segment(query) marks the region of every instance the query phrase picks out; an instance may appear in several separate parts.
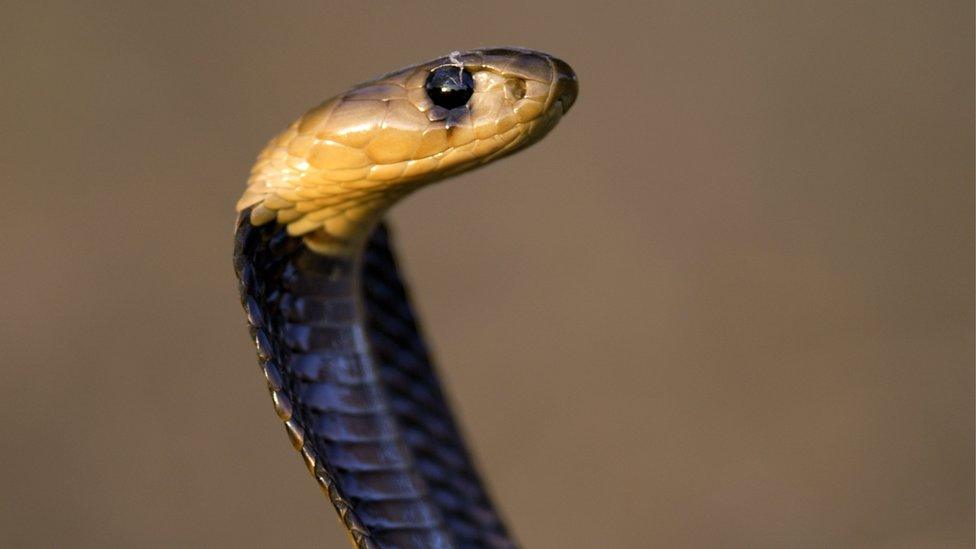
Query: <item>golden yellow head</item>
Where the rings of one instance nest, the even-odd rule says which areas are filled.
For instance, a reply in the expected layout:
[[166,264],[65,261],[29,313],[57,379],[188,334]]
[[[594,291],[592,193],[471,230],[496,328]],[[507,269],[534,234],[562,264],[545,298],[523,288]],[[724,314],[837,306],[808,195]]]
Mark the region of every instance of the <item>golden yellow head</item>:
[[258,225],[274,221],[285,224],[290,235],[302,236],[311,248],[322,253],[349,253],[362,243],[379,216],[399,198],[418,187],[510,154],[545,136],[574,102],[578,87],[575,74],[567,64],[547,54],[520,49],[506,48],[459,52],[389,74],[340,94],[306,113],[268,144],[254,165],[246,191],[237,204],[238,212],[251,207],[251,222]]

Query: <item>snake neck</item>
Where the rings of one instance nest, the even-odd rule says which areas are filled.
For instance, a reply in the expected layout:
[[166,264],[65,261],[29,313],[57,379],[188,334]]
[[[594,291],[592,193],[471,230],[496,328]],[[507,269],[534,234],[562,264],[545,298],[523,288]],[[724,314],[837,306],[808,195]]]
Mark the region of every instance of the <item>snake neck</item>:
[[245,211],[239,222],[235,264],[241,281],[242,297],[277,412],[296,448],[340,515],[358,547],[513,547],[482,486],[448,407],[415,322],[382,226],[377,229],[361,253],[334,255],[317,253],[276,223],[254,226]]

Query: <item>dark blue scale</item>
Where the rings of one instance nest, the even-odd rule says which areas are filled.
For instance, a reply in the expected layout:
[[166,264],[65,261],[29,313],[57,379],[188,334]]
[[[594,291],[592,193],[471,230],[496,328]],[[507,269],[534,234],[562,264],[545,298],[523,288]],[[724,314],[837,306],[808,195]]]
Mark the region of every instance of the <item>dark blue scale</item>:
[[[420,334],[390,248],[388,231],[381,225],[372,233],[359,266],[349,259],[312,253],[299,238],[289,237],[281,225],[252,226],[245,211],[238,222],[235,260],[242,298],[262,365],[273,389],[279,389],[304,437],[301,442],[315,457],[316,475],[333,480],[330,496],[341,513],[348,507],[346,522],[364,530],[353,538],[360,547],[515,547],[491,503],[464,446]],[[450,68],[462,94],[448,93],[455,99],[463,97],[463,87],[469,84],[455,66]],[[354,306],[359,298],[364,305],[361,312]]]

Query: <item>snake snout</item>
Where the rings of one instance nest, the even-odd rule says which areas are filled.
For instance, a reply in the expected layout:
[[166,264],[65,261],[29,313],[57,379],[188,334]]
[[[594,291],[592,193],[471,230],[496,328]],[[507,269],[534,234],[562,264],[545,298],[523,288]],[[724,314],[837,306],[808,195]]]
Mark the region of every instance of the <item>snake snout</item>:
[[555,57],[550,57],[554,71],[554,76],[553,89],[550,99],[552,103],[558,102],[562,105],[562,109],[564,114],[568,111],[575,101],[578,93],[578,80],[575,71],[571,68],[569,64]]

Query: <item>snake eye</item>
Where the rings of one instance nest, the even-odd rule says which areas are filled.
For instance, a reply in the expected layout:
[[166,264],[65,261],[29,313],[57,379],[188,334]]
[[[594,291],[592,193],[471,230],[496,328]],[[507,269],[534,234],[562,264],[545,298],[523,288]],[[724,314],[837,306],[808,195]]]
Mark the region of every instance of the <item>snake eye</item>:
[[425,87],[427,94],[435,105],[449,110],[465,105],[473,93],[474,83],[472,75],[467,70],[460,67],[448,65],[439,67],[431,72],[426,81]]

